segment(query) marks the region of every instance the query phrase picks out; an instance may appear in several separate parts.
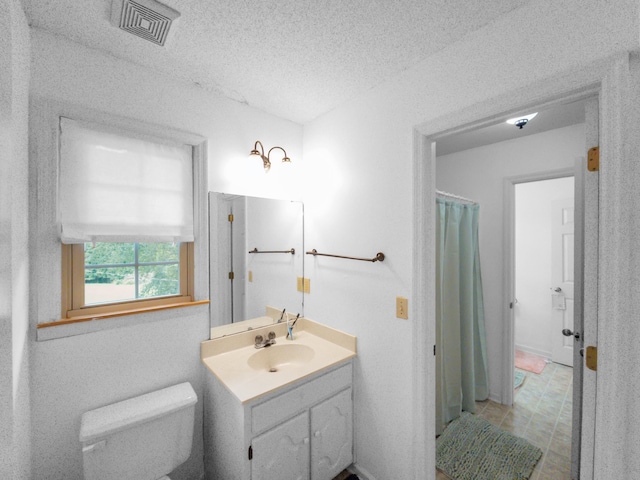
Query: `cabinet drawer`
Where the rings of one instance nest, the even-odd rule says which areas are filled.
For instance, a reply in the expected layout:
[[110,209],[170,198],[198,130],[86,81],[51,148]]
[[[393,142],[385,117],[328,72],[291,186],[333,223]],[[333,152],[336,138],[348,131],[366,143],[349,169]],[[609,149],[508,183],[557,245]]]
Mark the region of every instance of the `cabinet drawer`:
[[251,429],[254,434],[261,432],[278,424],[302,410],[310,407],[346,387],[352,384],[352,363],[350,362],[345,365],[320,377],[305,383],[287,392],[251,407]]

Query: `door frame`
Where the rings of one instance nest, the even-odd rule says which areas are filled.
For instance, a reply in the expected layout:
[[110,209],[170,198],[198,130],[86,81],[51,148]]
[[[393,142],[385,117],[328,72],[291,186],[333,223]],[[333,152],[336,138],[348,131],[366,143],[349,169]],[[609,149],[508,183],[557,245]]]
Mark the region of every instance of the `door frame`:
[[[605,135],[604,152],[613,154],[623,151],[624,136],[616,132],[624,115],[624,94],[629,88],[626,75],[630,60],[630,52],[624,53],[539,81],[452,113],[416,125],[413,130],[413,269],[411,318],[415,319],[412,323],[412,375],[414,380],[412,392],[413,444],[413,479],[418,480],[426,475],[435,476],[435,356],[426,353],[435,342],[435,222],[435,143],[438,138],[487,126],[524,110],[549,107],[557,104],[596,96],[607,101],[607,105],[600,108],[598,116],[601,127],[601,137]],[[582,431],[582,454],[580,470],[581,479],[593,479],[597,465],[594,459],[595,447],[585,450],[585,446],[592,447],[596,444],[596,411],[602,414],[603,409],[593,398],[593,416],[583,416]],[[589,316],[597,327],[599,305],[586,301],[584,316]],[[597,234],[602,220],[598,219],[595,223],[585,221],[585,238]],[[600,298],[596,276],[592,286],[596,299]],[[595,270],[599,274],[600,260],[594,265],[586,265],[584,269]],[[620,168],[612,155],[610,169],[616,172]],[[599,392],[608,386],[601,383],[597,386]],[[584,340],[595,346],[596,338]],[[618,198],[611,197],[611,203],[618,204]],[[591,372],[587,377],[592,377],[595,385],[595,372]],[[614,238],[609,243],[620,243]]]
[[[520,175],[505,178],[503,182],[503,220],[504,230],[503,244],[504,248],[503,261],[503,320],[502,330],[503,334],[502,379],[501,403],[509,406],[513,405],[514,392],[513,388],[514,384],[515,360],[514,356],[515,344],[515,309],[511,307],[515,301],[515,190],[516,184],[521,184],[570,177],[575,177],[574,168],[565,168]],[[576,244],[581,239],[574,237]],[[578,200],[574,194],[574,203]]]

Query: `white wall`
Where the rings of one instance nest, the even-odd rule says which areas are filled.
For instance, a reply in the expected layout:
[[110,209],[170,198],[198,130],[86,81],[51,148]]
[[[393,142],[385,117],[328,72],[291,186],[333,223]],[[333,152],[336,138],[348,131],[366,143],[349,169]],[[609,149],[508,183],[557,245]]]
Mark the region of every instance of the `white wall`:
[[0,5],[0,99],[0,426],[0,478],[27,479],[30,473],[30,446],[28,308],[29,290],[28,219],[28,138],[29,38],[28,24],[18,0],[1,0]]
[[490,391],[490,398],[500,401],[502,392],[503,328],[502,308],[504,299],[503,295],[504,249],[503,243],[504,227],[503,183],[505,178],[534,173],[573,167],[575,158],[584,155],[585,134],[583,124],[537,134],[438,157],[436,183],[437,189],[471,198],[480,203],[479,238],[484,297]]
[[[411,307],[412,263],[412,195],[413,127],[585,65],[624,50],[638,48],[638,3],[631,0],[616,2],[570,0],[560,3],[545,0],[530,2],[436,54],[426,61],[304,126],[305,171],[305,246],[324,251],[366,256],[381,251],[388,255],[384,263],[373,264],[326,259],[308,260],[305,266],[311,279],[312,291],[305,299],[305,315],[358,336],[358,359],[356,363],[356,455],[358,464],[378,480],[390,478],[412,478],[412,388],[417,379],[413,379],[411,321],[395,319],[395,295],[408,296]],[[425,338],[424,352],[428,355],[430,338]]]
[[[527,4],[434,55],[428,60],[304,126],[304,159],[301,161],[301,128],[217,98],[201,90],[159,78],[154,73],[42,33],[33,32],[33,92],[103,110],[196,131],[210,139],[210,190],[305,200],[306,246],[320,250],[367,256],[382,250],[387,256],[385,263],[373,264],[319,258],[306,262],[313,289],[305,300],[307,316],[357,335],[359,355],[356,366],[356,453],[358,464],[371,473],[371,479],[412,478],[412,386],[417,380],[412,376],[411,322],[395,319],[394,296],[410,296],[412,280],[412,127],[627,50],[638,49],[638,6],[635,0],[611,2],[594,0],[556,2],[544,0]],[[79,462],[72,427],[63,428],[59,447],[52,444],[61,426],[76,422],[85,404],[109,403],[114,395],[109,391],[86,391],[80,381],[55,366],[61,357],[63,367],[93,355],[89,348],[95,343],[105,359],[123,354],[133,367],[146,354],[161,362],[166,356],[147,341],[164,342],[179,330],[180,319],[157,323],[165,330],[158,339],[156,327],[133,327],[121,335],[104,333],[85,336],[78,351],[65,349],[78,347],[72,339],[34,346],[33,381],[34,443],[38,442],[34,478],[61,478],[60,461],[68,468],[68,478],[78,477]],[[285,146],[294,163],[291,177],[273,170],[268,176],[244,169],[247,146],[259,138],[266,144]],[[141,372],[117,372],[106,365],[96,365],[96,378],[102,376],[107,386],[120,380],[130,395],[153,385],[145,376],[156,371],[143,361]],[[192,357],[190,343],[170,351],[179,366],[171,375],[195,368],[197,357]],[[612,472],[621,451],[638,452],[637,447],[613,448],[604,444],[600,447]],[[50,398],[36,386],[56,383],[72,391],[66,398]],[[194,338],[206,331],[204,319],[199,319]],[[616,366],[638,364],[625,356]],[[64,403],[69,398],[73,406],[67,409]]]
[[[42,342],[31,341],[31,372],[32,438],[34,451],[32,479],[82,479],[82,460],[78,438],[81,415],[84,411],[186,380],[191,382],[200,400],[197,407],[193,451],[190,460],[174,475],[176,479],[197,479],[203,474],[202,449],[203,368],[199,358],[199,343],[209,337],[209,320],[206,308],[192,307],[183,311],[168,311],[150,315],[155,321],[88,334]],[[32,28],[31,95],[36,103],[41,97],[198,134],[208,139],[209,179],[210,189],[235,193],[276,194],[283,189],[278,172],[265,179],[261,164],[255,167],[260,176],[253,176],[247,156],[255,141],[284,144],[294,162],[301,157],[301,127],[215,95],[200,88],[169,79],[151,71]],[[35,296],[41,298],[42,291],[51,288],[51,282],[59,282],[50,265],[59,265],[60,258],[47,258],[33,269]],[[34,305],[37,318],[30,319],[32,324],[59,319],[60,305],[51,303]],[[33,195],[38,193],[37,178],[30,178]],[[54,221],[53,217],[42,229],[51,230]]]
[[552,354],[552,337],[560,335],[560,327],[554,326],[551,305],[552,270],[553,266],[552,260],[553,204],[559,200],[572,199],[574,195],[574,177],[565,177],[556,179],[525,183],[515,185],[515,294],[518,301],[514,306],[515,328],[515,348],[550,358]]

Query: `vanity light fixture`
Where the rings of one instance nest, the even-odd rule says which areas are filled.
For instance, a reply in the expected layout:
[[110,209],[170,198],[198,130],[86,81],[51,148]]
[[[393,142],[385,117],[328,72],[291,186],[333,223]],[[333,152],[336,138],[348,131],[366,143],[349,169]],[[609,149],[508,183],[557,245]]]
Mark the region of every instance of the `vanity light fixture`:
[[[282,163],[292,163],[286,152],[282,147],[276,146],[272,147],[268,152],[266,156],[264,154],[264,147],[260,141],[256,141],[254,145],[254,149],[250,153],[250,158],[255,156],[262,159],[265,173],[268,173],[271,167],[270,154],[275,149],[280,149],[284,153],[284,157],[282,159]],[[260,150],[257,149],[259,145]]]
[[506,120],[506,123],[513,125],[514,125],[520,129],[521,129],[532,119],[537,115],[537,112],[531,114],[517,117]]

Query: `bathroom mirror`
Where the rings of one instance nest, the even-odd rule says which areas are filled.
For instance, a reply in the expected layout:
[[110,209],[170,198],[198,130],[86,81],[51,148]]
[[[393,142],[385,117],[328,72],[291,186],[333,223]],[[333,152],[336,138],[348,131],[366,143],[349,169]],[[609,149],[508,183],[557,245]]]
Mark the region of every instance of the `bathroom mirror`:
[[270,324],[278,320],[284,308],[288,314],[303,314],[303,293],[298,290],[298,277],[304,277],[303,265],[304,261],[304,226],[303,203],[298,201],[282,200],[209,192],[210,264],[210,315],[211,339]]

